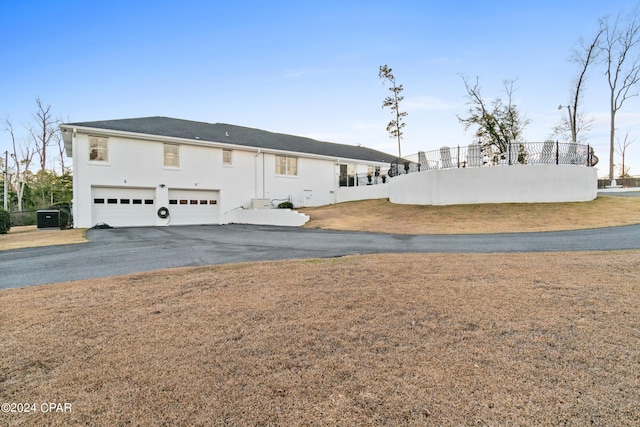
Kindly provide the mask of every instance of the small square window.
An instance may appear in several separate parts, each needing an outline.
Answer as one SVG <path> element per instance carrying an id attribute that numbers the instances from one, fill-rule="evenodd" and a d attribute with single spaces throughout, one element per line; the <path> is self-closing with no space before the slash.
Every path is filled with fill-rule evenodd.
<path id="1" fill-rule="evenodd" d="M 95 204 L 103 204 L 105 203 L 105 199 L 103 198 L 95 198 L 94 201 Z"/>
<path id="2" fill-rule="evenodd" d="M 142 203 L 142 199 L 133 199 L 132 202 L 132 204 L 137 205 L 141 205 Z"/>
<path id="3" fill-rule="evenodd" d="M 117 199 L 113 198 L 109 198 L 108 200 L 107 198 L 107 203 L 110 204 L 117 204 Z"/>
<path id="4" fill-rule="evenodd" d="M 120 199 L 120 204 L 130 204 L 130 199 Z"/>
<path id="5" fill-rule="evenodd" d="M 180 205 L 186 205 L 188 204 L 188 200 L 181 199 L 180 201 Z"/>
<path id="6" fill-rule="evenodd" d="M 89 137 L 89 160 L 99 162 L 108 162 L 108 139 L 100 137 Z"/>
<path id="7" fill-rule="evenodd" d="M 190 200 L 190 204 L 192 205 L 196 205 L 198 204 L 198 200 Z"/>
<path id="8" fill-rule="evenodd" d="M 208 204 L 207 200 L 201 200 L 200 199 L 199 204 L 204 205 Z"/>
<path id="9" fill-rule="evenodd" d="M 169 204 L 172 205 L 177 205 L 178 203 L 179 202 L 175 199 L 171 199 L 170 201 L 169 199 Z"/>
<path id="10" fill-rule="evenodd" d="M 223 164 L 226 165 L 232 165 L 232 150 L 223 149 Z"/>
<path id="11" fill-rule="evenodd" d="M 276 174 L 281 175 L 293 176 L 297 176 L 298 173 L 297 168 L 297 157 L 280 156 L 276 156 Z"/>
<path id="12" fill-rule="evenodd" d="M 152 205 L 154 204 L 154 200 L 152 199 L 145 199 L 144 204 L 147 205 Z"/>
<path id="13" fill-rule="evenodd" d="M 180 149 L 179 145 L 169 144 L 164 144 L 164 167 L 172 167 L 176 168 L 180 167 Z"/>
<path id="14" fill-rule="evenodd" d="M 211 200 L 210 199 L 209 204 L 213 205 L 217 204 L 217 200 Z"/>

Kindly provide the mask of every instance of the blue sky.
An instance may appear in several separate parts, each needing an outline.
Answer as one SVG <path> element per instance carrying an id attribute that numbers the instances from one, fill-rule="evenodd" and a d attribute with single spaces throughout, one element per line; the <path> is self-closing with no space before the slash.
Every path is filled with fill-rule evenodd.
<path id="1" fill-rule="evenodd" d="M 568 59 L 581 37 L 592 37 L 600 17 L 634 5 L 628 1 L 540 1 L 536 2 L 492 1 L 302 1 L 109 1 L 27 1 L 2 3 L 0 7 L 0 39 L 3 65 L 0 69 L 0 115 L 10 119 L 19 138 L 25 137 L 35 109 L 35 97 L 40 97 L 65 123 L 160 115 L 191 120 L 228 123 L 348 144 L 360 144 L 395 154 L 398 146 L 385 130 L 392 113 L 380 106 L 389 92 L 378 77 L 378 66 L 388 64 L 405 90 L 401 108 L 408 112 L 402 149 L 403 155 L 473 142 L 473 131 L 466 132 L 456 117 L 468 111 L 461 74 L 473 79 L 478 75 L 485 99 L 504 97 L 502 80 L 517 78 L 515 100 L 521 112 L 531 121 L 524 135 L 528 141 L 543 141 L 549 137 L 554 123 L 560 119 L 559 104 L 568 104 L 572 79 L 579 70 Z M 588 138 L 601 160 L 599 176 L 608 173 L 608 88 L 602 69 L 591 73 L 583 105 L 585 113 L 595 120 Z M 629 130 L 631 139 L 640 133 L 640 101 L 635 97 L 619 112 L 617 125 L 620 138 Z M 632 174 L 640 174 L 640 140 L 626 150 Z M 10 136 L 0 132 L 0 152 L 9 149 Z"/>

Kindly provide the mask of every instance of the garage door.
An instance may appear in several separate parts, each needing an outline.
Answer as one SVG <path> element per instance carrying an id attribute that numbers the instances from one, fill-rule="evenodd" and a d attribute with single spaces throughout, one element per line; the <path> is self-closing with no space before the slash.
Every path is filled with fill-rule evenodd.
<path id="1" fill-rule="evenodd" d="M 168 208 L 170 213 L 170 225 L 207 224 L 219 224 L 218 191 L 204 190 L 169 190 L 169 204 Z"/>
<path id="2" fill-rule="evenodd" d="M 151 226 L 155 225 L 156 218 L 155 197 L 155 189 L 135 188 L 105 187 L 94 187 L 92 190 L 92 221 L 94 225 L 100 223 L 105 223 L 115 227 L 147 226 Z"/>

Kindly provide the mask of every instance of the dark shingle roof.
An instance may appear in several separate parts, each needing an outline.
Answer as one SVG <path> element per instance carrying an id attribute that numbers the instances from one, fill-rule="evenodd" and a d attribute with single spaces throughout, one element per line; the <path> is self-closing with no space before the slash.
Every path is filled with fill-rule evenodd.
<path id="1" fill-rule="evenodd" d="M 397 159 L 392 155 L 364 147 L 318 141 L 310 138 L 274 133 L 262 130 L 221 123 L 212 124 L 158 116 L 152 117 L 75 123 L 64 124 L 63 127 L 83 127 L 179 138 L 224 143 L 257 148 L 287 151 L 320 155 L 338 158 L 380 162 L 391 162 Z"/>

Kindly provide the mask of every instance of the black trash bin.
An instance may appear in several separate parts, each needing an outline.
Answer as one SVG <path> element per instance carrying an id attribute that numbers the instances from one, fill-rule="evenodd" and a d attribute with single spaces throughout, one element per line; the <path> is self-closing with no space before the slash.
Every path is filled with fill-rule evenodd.
<path id="1" fill-rule="evenodd" d="M 60 229 L 60 210 L 37 210 L 36 213 L 36 221 L 38 230 L 49 229 Z"/>

